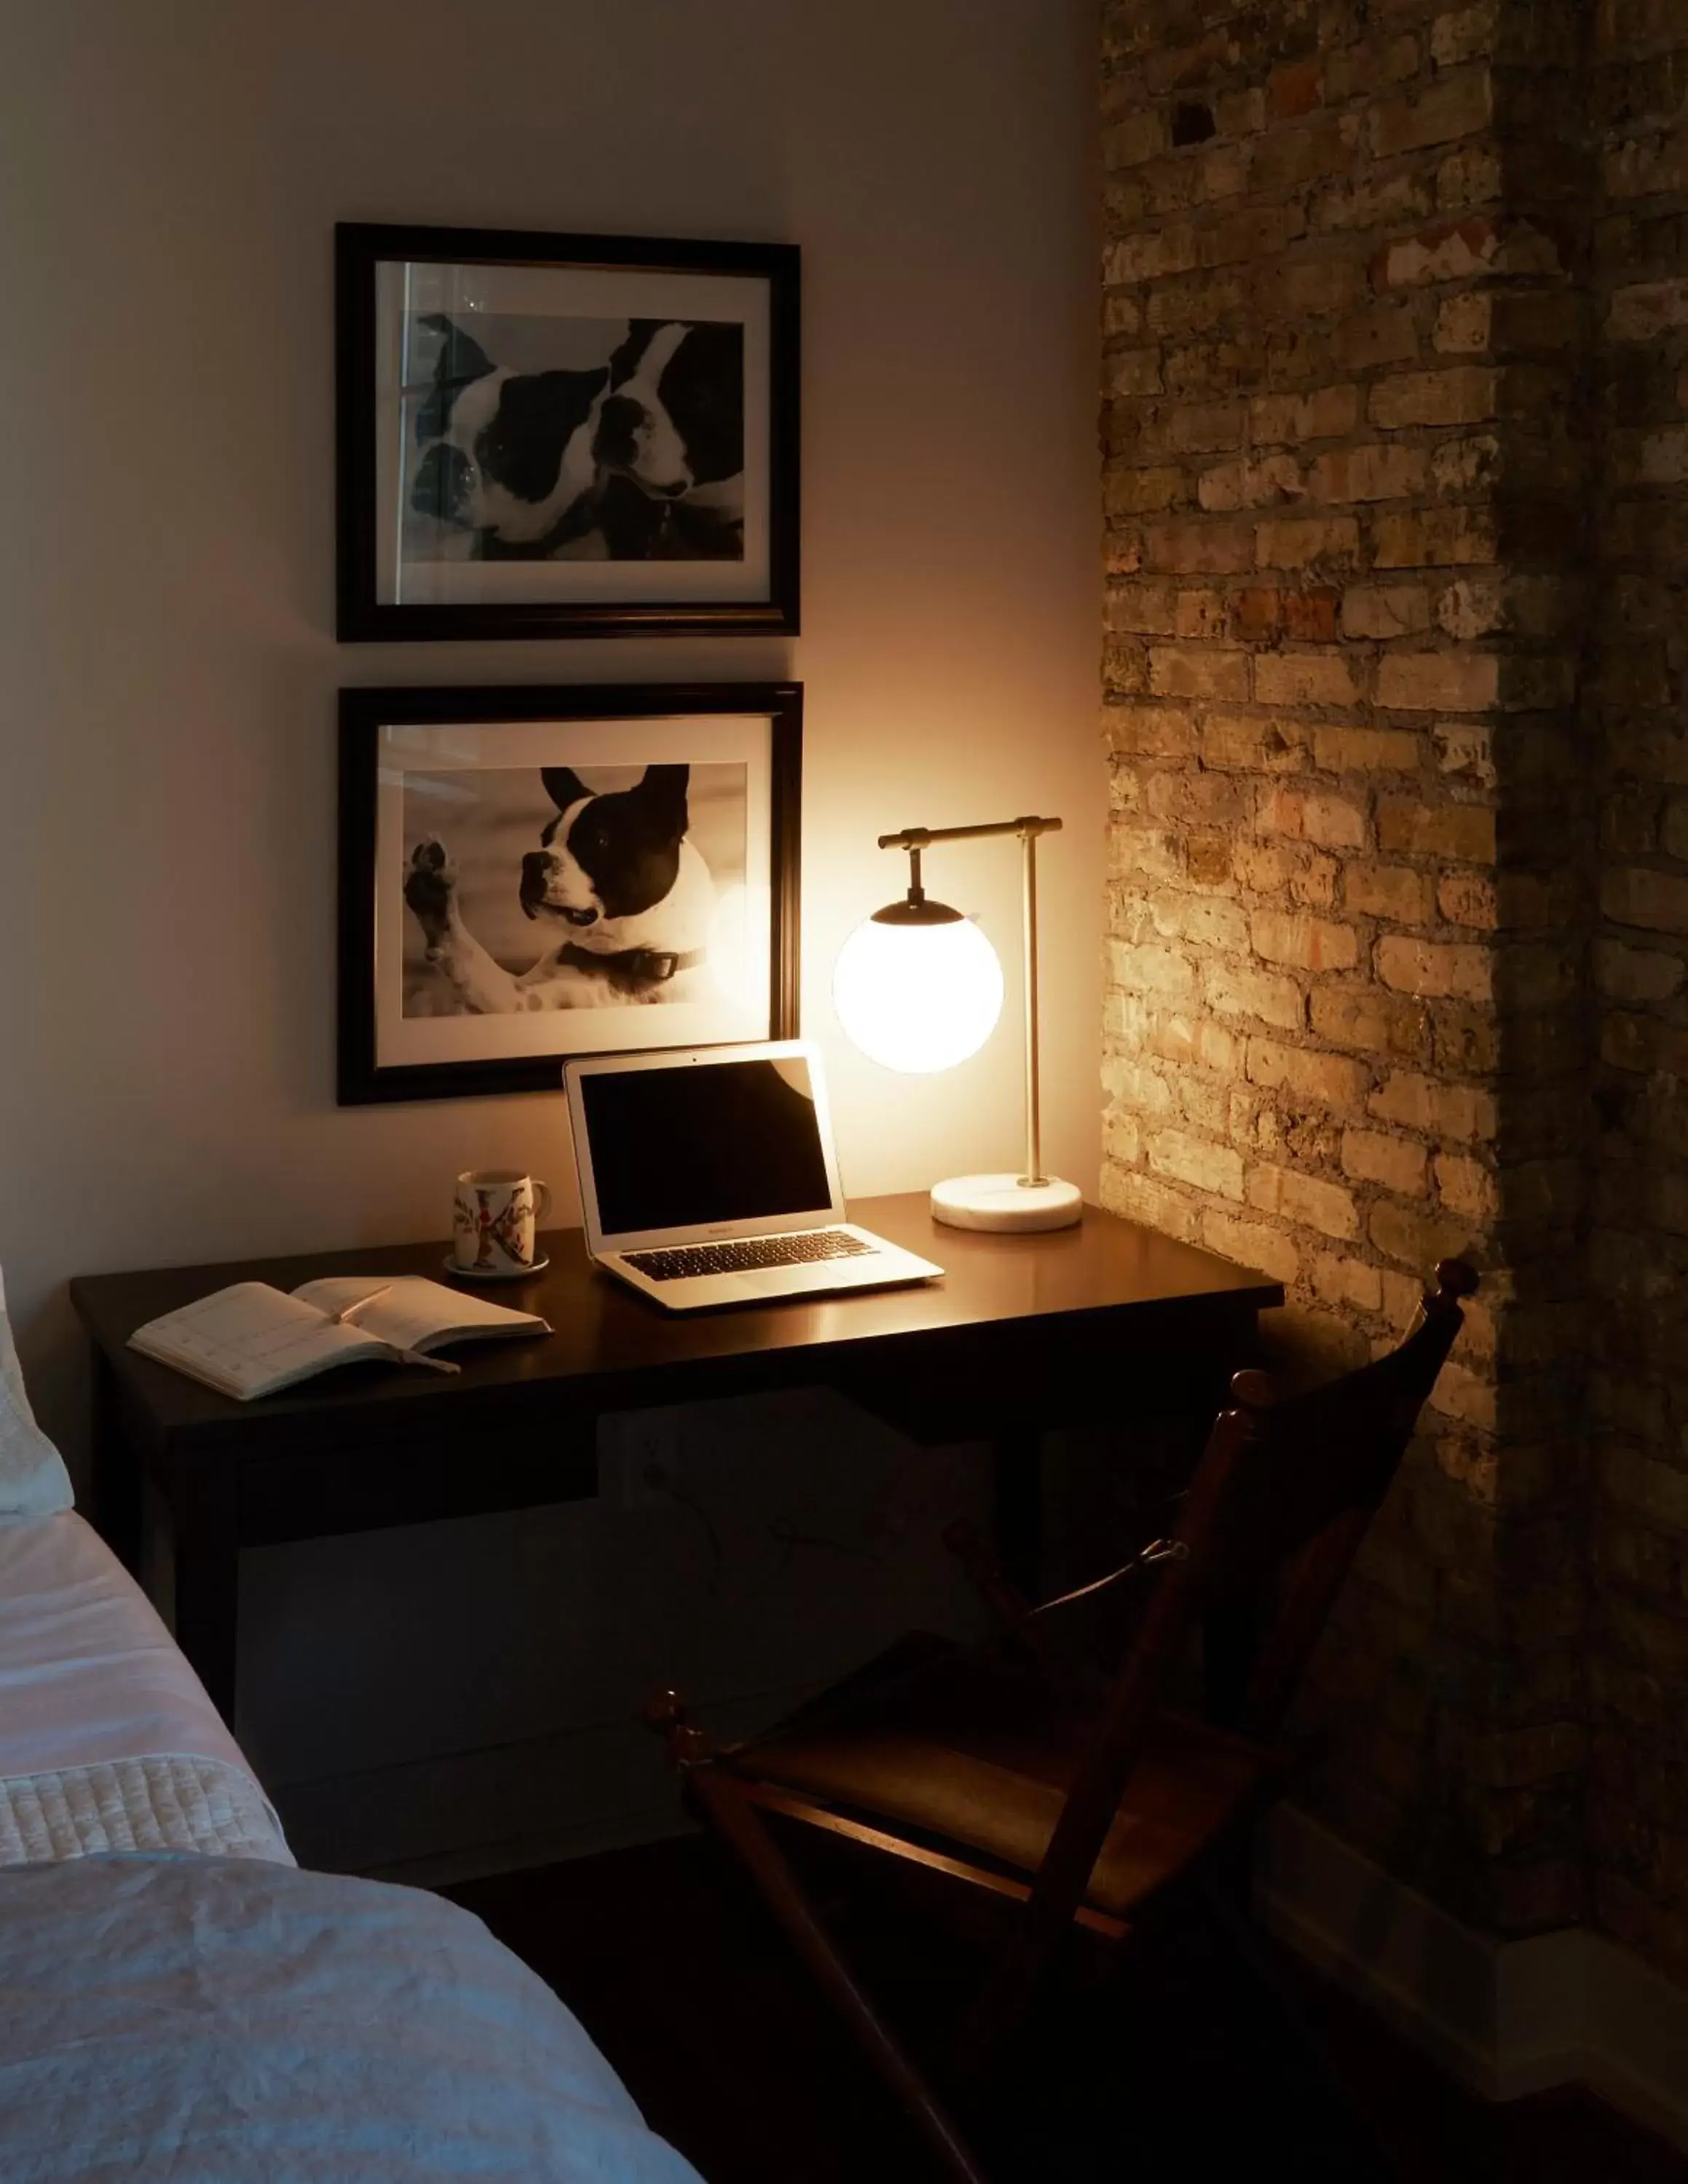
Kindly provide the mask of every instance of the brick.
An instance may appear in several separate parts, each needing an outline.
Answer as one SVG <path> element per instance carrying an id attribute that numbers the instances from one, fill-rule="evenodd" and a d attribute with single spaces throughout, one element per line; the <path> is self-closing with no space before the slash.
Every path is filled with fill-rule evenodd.
<path id="1" fill-rule="evenodd" d="M 1437 900 L 1442 916 L 1450 923 L 1487 931 L 1496 930 L 1501 921 L 1497 883 L 1488 874 L 1462 872 L 1445 876 L 1438 882 Z"/>
<path id="2" fill-rule="evenodd" d="M 1396 935 L 1385 935 L 1376 943 L 1375 957 L 1378 974 L 1384 984 L 1398 991 L 1426 999 L 1448 997 L 1469 1000 L 1489 1000 L 1492 993 L 1493 959 L 1489 950 L 1467 944 L 1438 943 Z"/>
<path id="3" fill-rule="evenodd" d="M 1494 1094 L 1478 1087 L 1450 1084 L 1416 1072 L 1395 1072 L 1367 1097 L 1367 1112 L 1380 1120 L 1462 1143 L 1492 1140 L 1496 1128 L 1496 1109 Z"/>
<path id="4" fill-rule="evenodd" d="M 1197 984 L 1195 970 L 1188 956 L 1176 949 L 1149 945 L 1132 946 L 1110 941 L 1107 950 L 1109 975 L 1113 982 L 1130 991 L 1155 994 L 1174 1000 L 1187 1000 L 1195 994 Z"/>
<path id="5" fill-rule="evenodd" d="M 1386 710 L 1454 712 L 1481 710 L 1499 702 L 1501 666 L 1497 655 L 1467 651 L 1439 651 L 1419 653 L 1389 653 L 1379 662 L 1375 702 Z"/>
<path id="6" fill-rule="evenodd" d="M 1203 232 L 1200 240 L 1200 263 L 1216 267 L 1246 262 L 1251 264 L 1281 252 L 1305 231 L 1305 216 L 1300 204 L 1246 207 L 1233 212 Z"/>
<path id="7" fill-rule="evenodd" d="M 1131 702 L 1104 708 L 1104 734 L 1109 749 L 1118 755 L 1150 759 L 1174 759 L 1191 756 L 1196 747 L 1196 728 L 1188 708 Z"/>
<path id="8" fill-rule="evenodd" d="M 1380 284 L 1387 287 L 1415 287 L 1480 276 L 1488 270 L 1498 248 L 1498 237 L 1492 220 L 1471 217 L 1461 221 L 1441 225 L 1389 245 L 1383 254 L 1378 275 Z"/>
<path id="9" fill-rule="evenodd" d="M 1407 925 L 1428 925 L 1434 913 L 1434 889 L 1429 878 L 1410 867 L 1352 861 L 1344 867 L 1343 881 L 1343 906 L 1351 912 L 1384 918 Z"/>
<path id="10" fill-rule="evenodd" d="M 1150 692 L 1160 695 L 1246 700 L 1249 694 L 1249 660 L 1241 652 L 1202 649 L 1189 646 L 1150 646 L 1149 653 Z"/>
<path id="11" fill-rule="evenodd" d="M 1216 574 L 1239 573 L 1253 568 L 1255 558 L 1254 527 L 1246 523 L 1185 521 L 1147 525 L 1143 532 L 1143 554 L 1146 566 L 1152 570 L 1185 574 Z"/>
<path id="12" fill-rule="evenodd" d="M 1354 1240 L 1361 1234 L 1359 1212 L 1351 1193 L 1340 1185 L 1272 1164 L 1259 1163 L 1251 1167 L 1247 1178 L 1247 1200 L 1252 1206 L 1341 1241 Z"/>
<path id="13" fill-rule="evenodd" d="M 1493 115 L 1492 86 L 1486 69 L 1456 76 L 1432 86 L 1417 98 L 1392 99 L 1373 108 L 1369 117 L 1368 131 L 1372 151 L 1378 159 L 1455 141 L 1480 132 L 1489 125 Z"/>
<path id="14" fill-rule="evenodd" d="M 1365 811 L 1345 798 L 1310 790 L 1276 787 L 1261 803 L 1256 819 L 1260 832 L 1306 840 L 1327 849 L 1350 849 L 1364 847 L 1368 833 Z"/>
<path id="15" fill-rule="evenodd" d="M 1657 1002 L 1673 998 L 1688 981 L 1688 965 L 1680 956 L 1654 950 L 1640 950 L 1607 939 L 1596 941 L 1594 954 L 1595 980 L 1598 990 L 1612 999 L 1629 1002 Z"/>
<path id="16" fill-rule="evenodd" d="M 1170 146 L 1169 122 L 1162 109 L 1147 107 L 1131 114 L 1104 133 L 1103 142 L 1104 164 L 1109 169 L 1121 169 L 1140 164 L 1163 153 Z"/>
<path id="17" fill-rule="evenodd" d="M 1354 1109 L 1364 1095 L 1372 1074 L 1368 1066 L 1349 1057 L 1282 1044 L 1255 1036 L 1247 1041 L 1245 1071 L 1249 1081 L 1267 1089 L 1285 1091 L 1300 1099 L 1310 1100 L 1341 1109 Z"/>
<path id="18" fill-rule="evenodd" d="M 1293 901 L 1313 908 L 1328 908 L 1335 904 L 1338 861 L 1300 843 L 1260 844 L 1244 840 L 1234 846 L 1232 872 L 1238 885 L 1255 892 L 1286 895 Z"/>
<path id="19" fill-rule="evenodd" d="M 1213 1144 L 1177 1130 L 1160 1130 L 1148 1139 L 1148 1162 L 1152 1172 L 1239 1201 L 1244 1195 L 1244 1165 L 1242 1156 L 1232 1147 Z"/>
<path id="20" fill-rule="evenodd" d="M 1340 596 L 1333 586 L 1317 586 L 1288 591 L 1282 594 L 1283 622 L 1287 635 L 1294 641 L 1333 644 L 1338 638 L 1337 616 Z"/>
<path id="21" fill-rule="evenodd" d="M 1341 1164 L 1344 1173 L 1360 1181 L 1374 1183 L 1400 1195 L 1420 1196 L 1427 1195 L 1427 1157 L 1423 1146 L 1410 1139 L 1368 1130 L 1351 1129 L 1344 1132 L 1341 1145 Z"/>
<path id="22" fill-rule="evenodd" d="M 1313 988 L 1308 1010 L 1313 1031 L 1333 1045 L 1347 1050 L 1418 1059 L 1426 1056 L 1430 1044 L 1429 1024 L 1425 1011 L 1412 1001 L 1371 989 L 1322 984 Z"/>
<path id="23" fill-rule="evenodd" d="M 1492 368 L 1467 365 L 1435 370 L 1393 374 L 1378 381 L 1371 390 L 1367 408 L 1369 419 L 1382 430 L 1396 430 L 1415 426 L 1450 426 L 1487 421 L 1497 414 L 1500 375 Z"/>
<path id="24" fill-rule="evenodd" d="M 1379 514 L 1374 523 L 1373 564 L 1378 569 L 1405 568 L 1492 563 L 1499 557 L 1498 535 L 1495 514 L 1491 509 L 1462 507 Z"/>
<path id="25" fill-rule="evenodd" d="M 1649 342 L 1688 324 L 1688 277 L 1634 284 L 1618 289 L 1613 294 L 1606 330 L 1613 340 L 1624 342 Z"/>
<path id="26" fill-rule="evenodd" d="M 1193 224 L 1166 222 L 1152 231 L 1126 237 L 1109 246 L 1104 256 L 1104 279 L 1105 286 L 1129 286 L 1192 270 L 1201 263 L 1198 231 Z"/>
<path id="27" fill-rule="evenodd" d="M 1156 890 L 1141 907 L 1160 938 L 1189 941 L 1200 946 L 1244 955 L 1249 946 L 1248 918 L 1241 906 L 1221 898 L 1193 894 L 1182 894 L 1164 889 Z"/>
<path id="28" fill-rule="evenodd" d="M 1275 588 L 1250 587 L 1232 593 L 1229 600 L 1228 632 L 1235 640 L 1255 641 L 1276 636 L 1282 619 L 1283 593 Z"/>
<path id="29" fill-rule="evenodd" d="M 1604 915 L 1620 924 L 1674 933 L 1688 934 L 1688 877 L 1633 866 L 1607 872 L 1602 878 L 1600 904 Z"/>
<path id="30" fill-rule="evenodd" d="M 1283 722 L 1272 717 L 1214 712 L 1203 722 L 1198 743 L 1202 763 L 1206 768 L 1247 772 L 1294 773 L 1305 770 L 1307 758 L 1307 731 L 1300 722 Z"/>
<path id="31" fill-rule="evenodd" d="M 1281 1230 L 1263 1222 L 1249 1221 L 1211 1206 L 1203 1212 L 1201 1232 L 1203 1243 L 1222 1256 L 1286 1284 L 1294 1284 L 1300 1273 L 1300 1255 L 1295 1242 Z"/>
<path id="32" fill-rule="evenodd" d="M 1382 1279 L 1379 1270 L 1361 1260 L 1344 1257 L 1334 1252 L 1318 1252 L 1308 1268 L 1308 1282 L 1314 1294 L 1325 1302 L 1348 1306 L 1362 1312 L 1377 1312 L 1382 1309 Z"/>
<path id="33" fill-rule="evenodd" d="M 1438 1154 L 1434 1162 L 1439 1197 L 1455 1213 L 1478 1223 L 1491 1218 L 1500 1206 L 1500 1194 L 1495 1177 L 1484 1163 L 1463 1155 Z"/>
<path id="34" fill-rule="evenodd" d="M 1102 1199 L 1105 1208 L 1180 1240 L 1197 1242 L 1200 1235 L 1200 1210 L 1198 1204 L 1182 1196 L 1178 1190 L 1142 1173 L 1110 1163 L 1105 1167 L 1102 1180 Z"/>
<path id="35" fill-rule="evenodd" d="M 1380 771 L 1399 772 L 1416 772 L 1423 753 L 1420 738 L 1411 732 L 1350 727 L 1316 727 L 1314 731 L 1314 758 L 1320 771 L 1336 772 Z"/>
<path id="36" fill-rule="evenodd" d="M 1285 517 L 1265 521 L 1257 526 L 1255 557 L 1260 568 L 1304 568 L 1316 565 L 1340 567 L 1351 565 L 1358 559 L 1360 544 L 1358 524 L 1351 518 L 1322 517 Z"/>
<path id="37" fill-rule="evenodd" d="M 1204 974 L 1204 988 L 1207 1006 L 1220 1016 L 1251 1018 L 1280 1029 L 1301 1030 L 1306 1020 L 1307 1006 L 1298 983 L 1288 977 L 1210 963 Z"/>
<path id="38" fill-rule="evenodd" d="M 1346 437 L 1356 429 L 1360 414 L 1360 390 L 1356 385 L 1347 384 L 1319 389 L 1308 396 L 1269 395 L 1255 398 L 1249 407 L 1249 427 L 1250 438 L 1255 445 L 1286 444 L 1297 445 L 1318 439 Z"/>
<path id="39" fill-rule="evenodd" d="M 1490 344 L 1494 318 L 1494 299 L 1491 291 L 1469 290 L 1445 300 L 1439 308 L 1433 340 L 1434 348 L 1442 353 L 1478 354 L 1488 353 Z"/>
<path id="40" fill-rule="evenodd" d="M 1502 195 L 1504 176 L 1499 148 L 1490 142 L 1463 146 L 1439 163 L 1434 176 L 1434 198 L 1439 209 L 1451 212 L 1494 203 Z"/>
<path id="41" fill-rule="evenodd" d="M 1305 492 L 1299 465 L 1290 454 L 1277 454 L 1218 466 L 1204 473 L 1198 482 L 1198 499 L 1202 508 L 1216 511 L 1232 511 L 1301 499 Z"/>
<path id="42" fill-rule="evenodd" d="M 1109 467 L 1104 481 L 1104 508 L 1109 516 L 1163 513 L 1180 504 L 1186 499 L 1184 472 L 1175 467 L 1138 469 L 1113 465 Z"/>
<path id="43" fill-rule="evenodd" d="M 1176 632 L 1180 638 L 1192 640 L 1221 639 L 1225 637 L 1228 607 L 1223 593 L 1211 589 L 1180 590 L 1177 595 L 1174 614 Z"/>
<path id="44" fill-rule="evenodd" d="M 1495 788 L 1498 777 L 1493 754 L 1493 729 L 1490 723 L 1438 722 L 1430 733 L 1439 772 L 1450 780 L 1487 790 Z"/>
<path id="45" fill-rule="evenodd" d="M 1106 359 L 1104 388 L 1112 398 L 1131 398 L 1156 395 L 1164 392 L 1160 350 L 1154 348 L 1117 351 Z"/>
<path id="46" fill-rule="evenodd" d="M 1372 1244 L 1385 1256 L 1404 1263 L 1426 1277 L 1439 1259 L 1461 1253 L 1470 1247 L 1472 1223 L 1447 1212 L 1433 1212 L 1385 1197 L 1372 1206 L 1366 1228 Z"/>
<path id="47" fill-rule="evenodd" d="M 1480 865 L 1493 865 L 1496 853 L 1495 812 L 1487 806 L 1473 805 L 1429 806 L 1412 800 L 1384 799 L 1379 801 L 1378 817 L 1378 844 L 1385 852 L 1423 855 Z"/>
<path id="48" fill-rule="evenodd" d="M 1254 695 L 1259 704 L 1281 705 L 1347 705 L 1359 697 L 1349 660 L 1341 653 L 1296 653 L 1261 654 L 1254 660 Z"/>
<path id="49" fill-rule="evenodd" d="M 1241 1037 L 1205 1018 L 1158 1014 L 1148 1032 L 1148 1044 L 1153 1053 L 1182 1067 L 1200 1067 L 1234 1078 L 1239 1072 L 1245 1045 Z"/>
<path id="50" fill-rule="evenodd" d="M 1351 585 L 1342 595 L 1341 627 L 1345 636 L 1359 638 L 1390 638 L 1423 633 L 1432 626 L 1431 595 L 1426 586 L 1408 584 L 1381 585 Z"/>
<path id="51" fill-rule="evenodd" d="M 1385 365 L 1417 361 L 1420 346 L 1419 330 L 1411 305 L 1387 301 L 1369 306 L 1344 319 L 1331 337 L 1330 349 L 1333 359 L 1346 370 L 1359 371 Z"/>
<path id="52" fill-rule="evenodd" d="M 1255 912 L 1250 921 L 1250 936 L 1255 952 L 1266 961 L 1310 971 L 1339 971 L 1352 968 L 1358 960 L 1358 941 L 1354 928 L 1298 913 L 1262 910 Z"/>
<path id="53" fill-rule="evenodd" d="M 1309 476 L 1309 488 L 1314 499 L 1326 503 L 1347 504 L 1408 498 L 1423 492 L 1428 481 L 1429 460 L 1426 449 L 1417 446 L 1380 443 L 1330 452 L 1317 458 Z"/>

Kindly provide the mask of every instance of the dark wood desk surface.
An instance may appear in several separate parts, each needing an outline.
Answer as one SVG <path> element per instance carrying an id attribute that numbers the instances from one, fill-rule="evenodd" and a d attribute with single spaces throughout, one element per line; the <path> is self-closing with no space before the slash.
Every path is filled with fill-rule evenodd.
<path id="1" fill-rule="evenodd" d="M 723 1392 L 736 1361 L 754 1361 L 759 1385 L 777 1358 L 785 1384 L 834 1377 L 842 1345 L 859 1348 L 864 1368 L 914 1339 L 924 1350 L 945 1335 L 1126 1311 L 1145 1334 L 1157 1318 L 1184 1329 L 1207 1309 L 1223 1319 L 1282 1303 L 1282 1285 L 1207 1252 L 1091 1207 L 1077 1227 L 1041 1235 L 1005 1237 L 949 1228 L 932 1221 L 925 1192 L 855 1201 L 851 1218 L 944 1266 L 942 1280 L 905 1289 L 787 1301 L 705 1313 L 672 1315 L 590 1264 L 579 1229 L 548 1234 L 549 1268 L 524 1282 L 461 1285 L 478 1295 L 544 1315 L 556 1330 L 550 1338 L 464 1346 L 455 1354 L 463 1371 L 453 1379 L 389 1364 L 338 1368 L 258 1403 L 238 1403 L 126 1348 L 134 1328 L 226 1284 L 254 1279 L 286 1290 L 321 1276 L 360 1273 L 422 1274 L 450 1284 L 442 1241 L 76 1279 L 70 1286 L 75 1309 L 124 1389 L 143 1407 L 156 1433 L 175 1442 L 221 1439 L 232 1429 L 249 1448 L 270 1438 L 292 1442 L 316 1426 L 342 1428 L 365 1408 L 426 1413 L 448 1405 L 458 1422 L 477 1392 L 547 1385 L 558 1398 L 589 1392 L 593 1411 L 685 1401 L 691 1383 Z"/>
<path id="2" fill-rule="evenodd" d="M 128 1349 L 128 1334 L 147 1321 L 234 1281 L 258 1279 L 285 1290 L 322 1275 L 419 1273 L 445 1281 L 444 1242 L 82 1278 L 70 1284 L 73 1303 L 96 1345 L 95 1522 L 132 1568 L 138 1563 L 144 1481 L 157 1488 L 175 1526 L 177 1635 L 226 1714 L 232 1702 L 237 1554 L 238 1547 L 577 1498 L 596 1491 L 595 1424 L 601 1413 L 804 1384 L 832 1385 L 924 1440 L 1030 1440 L 1043 1427 L 1107 1415 L 1158 1389 L 1210 1402 L 1251 1345 L 1257 1311 L 1282 1302 L 1281 1286 L 1243 1268 L 1092 1207 L 1077 1227 L 1039 1236 L 992 1236 L 936 1225 L 922 1192 L 856 1201 L 852 1217 L 944 1266 L 942 1279 L 919 1286 L 674 1316 L 589 1264 L 579 1230 L 549 1234 L 550 1267 L 528 1281 L 472 1288 L 547 1318 L 551 1337 L 462 1346 L 456 1377 L 384 1363 L 339 1368 L 272 1397 L 238 1403 Z M 999 1459 L 998 1482 L 1022 1539 L 1022 1568 L 1035 1536 L 1036 1457 L 1018 1465 Z"/>

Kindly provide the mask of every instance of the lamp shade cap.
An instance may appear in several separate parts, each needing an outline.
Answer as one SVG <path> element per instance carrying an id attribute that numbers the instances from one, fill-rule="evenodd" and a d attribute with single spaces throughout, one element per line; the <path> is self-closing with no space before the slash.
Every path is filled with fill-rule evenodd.
<path id="1" fill-rule="evenodd" d="M 886 905 L 872 914 L 870 922 L 885 927 L 935 927 L 961 922 L 964 914 L 949 905 L 923 896 L 919 899 L 904 898 Z"/>

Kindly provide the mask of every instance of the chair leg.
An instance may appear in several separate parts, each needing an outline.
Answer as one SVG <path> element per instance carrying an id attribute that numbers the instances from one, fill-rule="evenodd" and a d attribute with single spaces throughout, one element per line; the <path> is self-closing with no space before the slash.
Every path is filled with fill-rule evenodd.
<path id="1" fill-rule="evenodd" d="M 650 1725 L 666 1736 L 689 1795 L 739 1858 L 760 1893 L 872 2061 L 960 2184 L 987 2184 L 987 2179 L 958 2129 L 877 2013 L 823 1930 L 776 1843 L 728 1769 L 712 1758 L 703 1735 L 686 1723 L 678 1695 L 668 1691 L 651 1702 L 645 1715 Z"/>

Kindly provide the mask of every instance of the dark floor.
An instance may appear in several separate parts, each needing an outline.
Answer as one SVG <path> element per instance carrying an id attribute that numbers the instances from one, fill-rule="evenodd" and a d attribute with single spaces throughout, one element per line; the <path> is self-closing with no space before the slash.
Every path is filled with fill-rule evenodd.
<path id="1" fill-rule="evenodd" d="M 1590 2096 L 1572 2092 L 1497 2108 L 1467 2095 L 1349 1999 L 1293 1964 L 1277 1965 L 1333 2075 L 1284 2025 L 1279 1998 L 1246 1974 L 1221 1938 L 1185 1931 L 1176 1944 L 1143 1942 L 1109 1986 L 1084 1993 L 1076 2010 L 1049 2014 L 978 2144 L 999 2184 L 1074 2184 L 1168 2174 L 1194 2181 L 1263 2173 L 1354 2184 L 1685 2184 L 1688 2162 Z M 695 1838 L 461 1886 L 450 1892 L 537 1970 L 582 2019 L 658 2131 L 684 2150 L 711 2184 L 925 2184 L 939 2175 L 788 1953 L 785 1942 L 715 1844 Z M 926 1929 L 881 1899 L 864 1914 L 852 1890 L 852 1953 L 876 1996 L 900 2010 L 899 2028 L 914 2042 L 962 1968 L 953 1953 L 913 1949 L 908 1937 Z"/>

